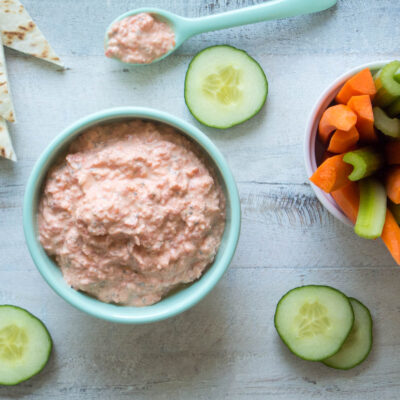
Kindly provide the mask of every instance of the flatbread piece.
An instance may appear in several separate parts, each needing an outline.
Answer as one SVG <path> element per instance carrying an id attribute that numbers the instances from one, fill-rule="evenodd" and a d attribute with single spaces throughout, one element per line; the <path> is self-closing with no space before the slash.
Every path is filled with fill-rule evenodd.
<path id="1" fill-rule="evenodd" d="M 10 92 L 8 81 L 7 71 L 5 59 L 3 46 L 0 38 L 0 117 L 1 117 L 11 122 L 15 122 L 15 114 Z"/>
<path id="2" fill-rule="evenodd" d="M 9 159 L 13 161 L 17 161 L 16 155 L 15 154 L 6 122 L 3 118 L 0 118 L 0 156 L 4 158 Z"/>
<path id="3" fill-rule="evenodd" d="M 0 0 L 0 29 L 3 42 L 4 45 L 13 49 L 47 61 L 56 65 L 63 66 L 61 61 L 35 23 L 19 0 Z"/>

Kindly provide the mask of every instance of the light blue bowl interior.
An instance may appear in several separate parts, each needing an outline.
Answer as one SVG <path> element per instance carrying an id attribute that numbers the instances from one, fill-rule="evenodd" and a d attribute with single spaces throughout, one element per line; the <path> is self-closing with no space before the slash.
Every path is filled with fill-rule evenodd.
<path id="1" fill-rule="evenodd" d="M 105 110 L 88 116 L 71 125 L 55 138 L 45 150 L 36 163 L 29 178 L 26 188 L 23 207 L 23 222 L 26 241 L 33 260 L 42 276 L 54 291 L 71 304 L 82 311 L 99 318 L 114 322 L 125 323 L 145 323 L 158 321 L 173 316 L 186 310 L 201 300 L 214 287 L 228 267 L 234 254 L 239 237 L 241 216 L 239 195 L 233 176 L 222 154 L 206 135 L 191 125 L 169 114 L 151 109 L 130 107 Z M 171 125 L 196 142 L 205 151 L 214 166 L 227 199 L 226 225 L 221 244 L 214 262 L 207 270 L 199 280 L 173 293 L 154 305 L 143 307 L 130 307 L 104 303 L 98 300 L 73 289 L 66 284 L 58 267 L 46 253 L 38 241 L 37 232 L 37 206 L 43 183 L 49 168 L 61 153 L 66 150 L 68 144 L 88 127 L 101 123 L 132 118 L 142 118 L 161 122 Z"/>

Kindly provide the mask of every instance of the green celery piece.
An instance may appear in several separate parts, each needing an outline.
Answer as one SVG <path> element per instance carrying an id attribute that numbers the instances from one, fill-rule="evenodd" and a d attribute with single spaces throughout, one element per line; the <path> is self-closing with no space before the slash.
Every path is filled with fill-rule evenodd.
<path id="1" fill-rule="evenodd" d="M 398 117 L 396 116 L 400 115 L 400 99 L 398 99 L 392 103 L 386 110 L 387 113 L 389 117 Z"/>
<path id="2" fill-rule="evenodd" d="M 395 74 L 400 67 L 400 61 L 396 60 L 384 66 L 378 77 L 376 85 L 379 89 L 374 99 L 374 105 L 385 108 L 397 99 L 400 98 L 400 83 L 395 80 L 394 77 Z"/>
<path id="3" fill-rule="evenodd" d="M 396 118 L 390 118 L 381 108 L 377 107 L 373 107 L 374 123 L 375 127 L 379 130 L 384 134 L 393 138 L 400 138 L 400 120 Z"/>
<path id="4" fill-rule="evenodd" d="M 343 161 L 352 165 L 354 169 L 348 177 L 352 181 L 357 181 L 372 175 L 378 170 L 383 167 L 384 163 L 384 156 L 379 152 L 370 146 L 346 153 L 343 158 Z"/>
<path id="5" fill-rule="evenodd" d="M 392 213 L 398 224 L 400 224 L 400 204 L 396 204 L 391 201 L 389 201 L 389 203 L 388 207 Z"/>
<path id="6" fill-rule="evenodd" d="M 398 82 L 400 83 L 400 67 L 394 74 L 394 79 Z"/>
<path id="7" fill-rule="evenodd" d="M 373 76 L 374 81 L 377 92 L 382 86 L 380 77 L 382 70 L 382 69 L 379 69 Z"/>
<path id="8" fill-rule="evenodd" d="M 357 219 L 354 230 L 358 236 L 368 239 L 374 239 L 381 236 L 385 221 L 387 206 L 387 199 L 384 185 L 375 178 L 367 178 L 359 182 L 360 194 L 360 204 Z"/>

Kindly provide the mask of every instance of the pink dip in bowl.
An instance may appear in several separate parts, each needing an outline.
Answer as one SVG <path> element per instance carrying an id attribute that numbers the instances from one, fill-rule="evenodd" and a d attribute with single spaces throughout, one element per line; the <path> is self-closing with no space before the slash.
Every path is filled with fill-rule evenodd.
<path id="1" fill-rule="evenodd" d="M 147 64 L 159 58 L 171 50 L 175 45 L 175 36 L 171 27 L 166 23 L 159 20 L 152 15 L 147 13 L 141 13 L 123 19 L 113 24 L 108 34 L 108 44 L 105 53 L 107 57 L 116 58 L 126 63 Z"/>
<path id="2" fill-rule="evenodd" d="M 216 256 L 225 227 L 225 197 L 214 173 L 197 146 L 173 128 L 164 124 L 135 119 L 127 122 L 119 122 L 93 126 L 83 133 L 71 144 L 68 151 L 50 170 L 46 179 L 38 210 L 38 222 L 39 238 L 46 252 L 56 260 L 67 283 L 75 289 L 83 291 L 105 302 L 127 305 L 140 306 L 154 304 L 180 284 L 189 283 L 199 278 Z"/>

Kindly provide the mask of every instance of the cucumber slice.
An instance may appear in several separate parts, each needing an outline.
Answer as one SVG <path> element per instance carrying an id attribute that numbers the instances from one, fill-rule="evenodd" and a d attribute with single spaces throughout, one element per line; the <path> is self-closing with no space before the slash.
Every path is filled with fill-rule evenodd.
<path id="1" fill-rule="evenodd" d="M 0 305 L 0 385 L 15 385 L 32 377 L 40 372 L 44 367 L 49 359 L 52 347 L 52 341 L 49 333 L 44 324 L 38 319 L 26 310 L 19 307 L 8 305 Z"/>
<path id="2" fill-rule="evenodd" d="M 200 122 L 208 126 L 221 129 L 225 129 L 246 121 L 259 112 L 266 100 L 268 89 L 268 83 L 264 72 L 259 64 L 244 51 L 227 45 L 219 45 L 206 48 L 197 54 L 191 62 L 186 73 L 185 82 L 185 102 L 193 116 Z"/>
<path id="3" fill-rule="evenodd" d="M 275 328 L 283 341 L 293 353 L 304 360 L 317 361 L 325 360 L 338 352 L 351 331 L 354 320 L 353 310 L 347 297 L 341 292 L 329 286 L 308 285 L 293 289 L 284 295 L 278 303 L 275 314 Z"/>
<path id="4" fill-rule="evenodd" d="M 323 361 L 324 364 L 333 368 L 347 370 L 357 366 L 365 360 L 371 351 L 373 341 L 372 326 L 372 320 L 371 315 L 367 307 L 357 300 L 353 298 L 349 298 L 354 312 L 355 317 L 354 324 L 349 336 L 339 351 L 333 356 Z"/>

